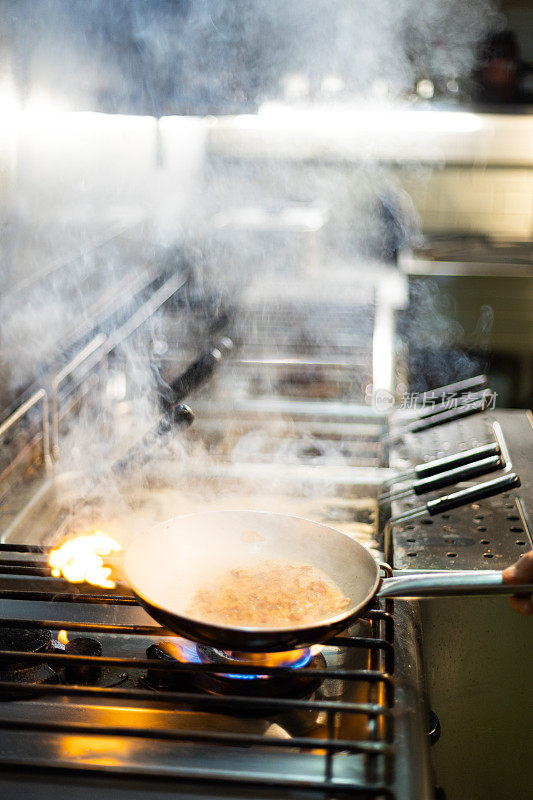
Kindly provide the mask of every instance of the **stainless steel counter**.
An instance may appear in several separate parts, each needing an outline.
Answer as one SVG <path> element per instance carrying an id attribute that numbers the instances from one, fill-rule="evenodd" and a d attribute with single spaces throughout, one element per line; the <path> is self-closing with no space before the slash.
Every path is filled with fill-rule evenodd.
<path id="1" fill-rule="evenodd" d="M 472 800 L 508 798 L 527 800 L 531 795 L 531 777 L 527 768 L 533 724 L 531 717 L 531 665 L 533 661 L 532 621 L 513 612 L 505 599 L 488 597 L 426 601 L 413 605 L 420 609 L 426 684 L 430 707 L 438 716 L 442 731 L 440 739 L 431 751 L 437 783 L 443 787 L 447 800 Z M 531 411 L 496 411 L 492 421 L 499 424 L 509 448 L 513 469 L 521 475 L 522 487 L 511 495 L 485 501 L 432 520 L 432 524 L 421 524 L 393 533 L 395 569 L 493 568 L 506 566 L 532 546 L 529 511 L 533 506 L 533 434 Z M 421 441 L 413 457 L 414 462 L 429 458 L 442 449 L 464 449 L 472 441 L 462 437 L 449 425 Z M 491 425 L 478 420 L 468 427 L 474 441 L 483 441 L 491 437 Z"/>

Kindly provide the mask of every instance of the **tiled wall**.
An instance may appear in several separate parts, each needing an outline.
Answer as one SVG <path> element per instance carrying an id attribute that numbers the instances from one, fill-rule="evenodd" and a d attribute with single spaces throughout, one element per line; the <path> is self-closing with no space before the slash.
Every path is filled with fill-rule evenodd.
<path id="1" fill-rule="evenodd" d="M 489 234 L 500 238 L 521 240 L 533 238 L 533 168 L 497 168 L 455 167 L 451 166 L 422 173 L 410 173 L 404 170 L 399 176 L 400 183 L 412 199 L 420 216 L 423 232 L 457 232 Z"/>
<path id="2" fill-rule="evenodd" d="M 282 159 L 287 163 L 300 161 L 312 167 L 322 163 L 337 164 L 349 174 L 359 172 L 368 176 L 374 168 L 377 182 L 382 174 L 392 172 L 411 197 L 420 216 L 424 232 L 481 233 L 505 239 L 533 239 L 533 114 L 478 114 L 468 111 L 442 112 L 431 109 L 408 110 L 400 109 L 345 109 L 337 119 L 321 116 L 317 111 L 279 110 L 253 116 L 220 118 L 207 127 L 208 152 L 215 155 L 257 162 Z"/>

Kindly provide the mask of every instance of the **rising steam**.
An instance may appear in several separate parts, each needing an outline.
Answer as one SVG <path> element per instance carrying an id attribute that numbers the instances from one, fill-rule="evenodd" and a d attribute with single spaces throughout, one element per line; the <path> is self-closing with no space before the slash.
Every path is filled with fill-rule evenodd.
<path id="1" fill-rule="evenodd" d="M 272 100 L 302 107 L 352 104 L 401 102 L 421 77 L 437 74 L 456 80 L 471 70 L 477 41 L 498 22 L 492 4 L 483 0 L 271 0 L 168 2 L 164 0 L 44 0 L 1 4 L 10 46 L 1 68 L 13 148 L 3 164 L 10 186 L 2 207 L 4 296 L 0 306 L 3 374 L 10 377 L 4 405 L 58 366 L 64 341 L 81 342 L 103 295 L 122 281 L 125 307 L 137 307 L 131 288 L 159 258 L 177 264 L 184 249 L 195 276 L 196 298 L 210 305 L 212 315 L 238 300 L 237 292 L 262 274 L 275 286 L 293 282 L 308 298 L 299 310 L 303 332 L 321 342 L 332 336 L 331 318 L 324 305 L 324 281 L 319 273 L 300 272 L 303 253 L 279 248 L 277 240 L 236 231 L 219 216 L 242 206 L 266 208 L 273 219 L 288 202 L 315 220 L 328 210 L 320 238 L 324 265 L 347 257 L 353 265 L 349 285 L 353 298 L 365 296 L 368 267 L 379 269 L 383 231 L 375 215 L 376 199 L 383 196 L 405 206 L 393 175 L 375 160 L 370 139 L 367 155 L 355 164 L 285 161 L 273 157 L 251 161 L 226 158 L 210 150 L 210 120 L 179 120 L 176 115 L 252 114 Z M 127 338 L 100 384 L 108 389 L 84 407 L 62 443 L 62 467 L 79 474 L 78 494 L 66 502 L 78 514 L 80 497 L 99 497 L 119 516 L 126 505 L 112 463 L 159 418 L 158 386 L 150 365 L 154 351 L 164 356 L 168 332 L 157 315 L 142 335 Z M 177 439 L 158 452 L 160 462 L 139 470 L 132 480 L 145 489 L 158 469 L 179 477 L 192 461 L 198 466 L 203 453 L 201 445 Z M 237 314 L 243 341 L 270 315 L 277 300 L 263 295 L 253 315 Z M 197 322 L 184 311 L 173 354 L 187 362 L 187 347 L 195 339 Z M 431 334 L 444 346 L 454 332 L 443 312 Z M 240 458 L 261 434 L 250 432 L 239 442 L 235 456 Z M 154 519 L 177 513 L 176 507 L 152 511 Z M 361 315 L 361 333 L 368 336 L 367 320 Z M 59 260 L 71 266 L 56 270 Z M 121 380 L 128 386 L 121 396 Z"/>

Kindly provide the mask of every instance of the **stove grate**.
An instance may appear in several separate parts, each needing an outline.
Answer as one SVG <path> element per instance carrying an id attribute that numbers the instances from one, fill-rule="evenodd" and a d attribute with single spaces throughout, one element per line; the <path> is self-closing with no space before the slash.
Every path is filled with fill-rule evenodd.
<path id="1" fill-rule="evenodd" d="M 366 653 L 368 669 L 331 665 L 300 669 L 297 674 L 330 682 L 365 686 L 364 700 L 342 700 L 343 695 L 319 698 L 240 695 L 237 684 L 231 694 L 211 694 L 184 682 L 177 690 L 156 691 L 144 688 L 135 677 L 146 670 L 174 671 L 188 679 L 198 673 L 220 674 L 220 664 L 194 663 L 131 657 L 130 652 L 143 652 L 142 639 L 175 636 L 158 625 L 128 624 L 83 620 L 83 603 L 89 603 L 94 615 L 95 606 L 116 606 L 116 615 L 137 603 L 128 590 L 82 589 L 78 595 L 73 585 L 45 574 L 44 565 L 30 574 L 25 569 L 25 557 L 36 563 L 40 552 L 45 559 L 46 548 L 10 544 L 0 546 L 0 600 L 10 607 L 9 628 L 78 632 L 105 637 L 109 655 L 73 655 L 58 648 L 50 652 L 23 652 L 0 649 L 0 664 L 22 660 L 29 665 L 47 665 L 58 672 L 59 682 L 33 686 L 14 681 L 0 681 L 0 693 L 5 697 L 11 691 L 16 699 L 0 703 L 0 763 L 5 769 L 70 770 L 123 774 L 124 762 L 95 758 L 44 759 L 23 747 L 4 747 L 9 736 L 81 737 L 84 741 L 121 740 L 129 750 L 137 741 L 146 749 L 155 745 L 174 748 L 171 764 L 140 758 L 126 765 L 129 773 L 164 779 L 170 777 L 221 787 L 232 785 L 265 790 L 295 790 L 327 797 L 348 795 L 372 798 L 393 798 L 394 742 L 394 609 L 390 601 L 382 608 L 377 606 L 365 613 L 367 636 L 346 634 L 329 640 L 326 647 Z M 286 736 L 217 728 L 209 730 L 180 726 L 180 712 L 271 719 L 288 714 L 321 714 L 323 733 L 318 737 L 307 730 Z M 62 668 L 108 668 L 134 676 L 133 680 L 117 686 L 73 685 L 61 678 Z M 232 674 L 282 676 L 291 672 L 290 667 L 232 664 Z M 105 712 L 99 719 L 69 715 L 68 709 L 80 703 L 97 706 Z M 142 724 L 142 711 L 165 707 L 167 722 L 160 725 Z M 82 615 L 78 621 L 56 618 L 53 610 L 65 601 Z M 347 736 L 345 723 L 349 717 L 358 718 L 363 735 Z M 44 601 L 37 619 L 22 612 L 27 601 Z M 40 705 L 55 701 L 62 713 L 39 714 Z M 190 747 L 202 749 L 203 763 L 190 766 Z M 120 715 L 125 707 L 138 713 L 132 725 Z M 219 749 L 234 755 L 221 764 Z M 126 657 L 120 643 L 133 642 Z M 25 714 L 12 713 L 23 704 Z M 297 757 L 297 769 L 287 756 Z M 32 704 L 36 713 L 27 713 Z"/>

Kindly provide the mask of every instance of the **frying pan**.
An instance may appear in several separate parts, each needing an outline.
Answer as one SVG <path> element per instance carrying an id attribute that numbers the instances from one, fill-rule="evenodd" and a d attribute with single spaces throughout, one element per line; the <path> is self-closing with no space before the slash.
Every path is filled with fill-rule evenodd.
<path id="1" fill-rule="evenodd" d="M 379 565 L 367 549 L 348 535 L 328 526 L 298 517 L 258 511 L 230 511 L 201 512 L 171 519 L 156 526 L 145 536 L 137 537 L 125 554 L 124 569 L 131 588 L 146 611 L 166 628 L 187 638 L 219 648 L 250 652 L 281 651 L 299 648 L 327 639 L 345 629 L 365 611 L 375 597 L 423 597 L 439 595 L 451 595 L 532 592 L 533 586 L 504 585 L 501 571 L 437 572 L 382 579 Z M 294 627 L 239 627 L 215 624 L 189 615 L 186 610 L 196 592 L 232 569 L 253 564 L 259 565 L 269 559 L 312 565 L 331 578 L 350 601 L 349 606 L 339 614 Z M 260 536 L 250 537 L 251 530 Z"/>

